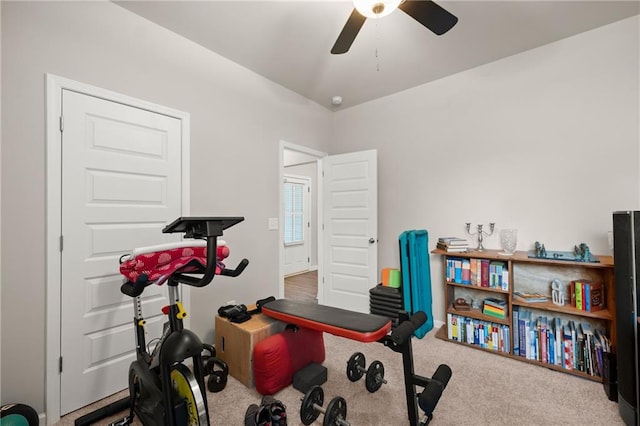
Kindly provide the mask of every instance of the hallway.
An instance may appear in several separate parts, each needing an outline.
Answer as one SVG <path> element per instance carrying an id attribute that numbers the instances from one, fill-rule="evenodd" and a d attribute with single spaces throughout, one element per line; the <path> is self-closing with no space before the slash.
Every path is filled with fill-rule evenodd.
<path id="1" fill-rule="evenodd" d="M 304 273 L 293 275 L 285 278 L 285 299 L 307 301 L 317 303 L 318 275 L 317 270 Z"/>

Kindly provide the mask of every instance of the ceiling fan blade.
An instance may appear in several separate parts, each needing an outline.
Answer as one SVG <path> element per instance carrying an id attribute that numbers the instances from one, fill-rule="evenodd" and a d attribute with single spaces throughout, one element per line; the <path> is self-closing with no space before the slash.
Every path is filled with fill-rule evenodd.
<path id="1" fill-rule="evenodd" d="M 437 35 L 442 35 L 448 31 L 458 22 L 458 18 L 443 8 L 432 1 L 421 0 L 417 1 L 412 1 L 408 0 L 399 5 L 399 8 Z"/>
<path id="2" fill-rule="evenodd" d="M 354 9 L 347 21 L 331 50 L 331 54 L 342 54 L 347 52 L 351 46 L 361 28 L 366 20 L 366 17 L 362 16 L 356 9 Z"/>

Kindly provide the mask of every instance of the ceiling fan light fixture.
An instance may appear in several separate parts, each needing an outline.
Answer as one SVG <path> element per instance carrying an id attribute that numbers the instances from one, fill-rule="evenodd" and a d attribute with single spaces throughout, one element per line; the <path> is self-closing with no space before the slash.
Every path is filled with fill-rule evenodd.
<path id="1" fill-rule="evenodd" d="M 398 8 L 402 0 L 353 0 L 354 6 L 359 13 L 367 18 L 380 18 L 388 15 Z"/>

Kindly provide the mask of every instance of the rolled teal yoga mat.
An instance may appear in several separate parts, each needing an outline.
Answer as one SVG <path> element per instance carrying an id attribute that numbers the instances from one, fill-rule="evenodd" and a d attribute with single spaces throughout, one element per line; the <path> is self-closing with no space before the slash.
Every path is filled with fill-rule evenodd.
<path id="1" fill-rule="evenodd" d="M 427 321 L 419 328 L 415 332 L 416 337 L 421 338 L 433 328 L 432 297 L 430 271 L 430 259 L 428 249 L 428 232 L 425 230 L 409 230 L 402 233 L 399 237 L 403 300 L 405 310 L 411 314 L 421 311 L 427 313 Z"/>

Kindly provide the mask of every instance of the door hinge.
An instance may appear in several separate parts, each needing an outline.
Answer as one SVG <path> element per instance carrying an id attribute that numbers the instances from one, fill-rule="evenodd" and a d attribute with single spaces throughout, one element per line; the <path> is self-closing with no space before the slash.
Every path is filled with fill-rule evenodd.
<path id="1" fill-rule="evenodd" d="M 59 239 L 59 251 L 62 252 L 63 250 L 63 236 L 60 236 Z"/>
<path id="2" fill-rule="evenodd" d="M 63 360 L 62 356 L 60 356 L 59 361 L 59 372 L 62 373 L 63 369 Z"/>
<path id="3" fill-rule="evenodd" d="M 61 133 L 62 131 L 63 133 L 64 127 L 64 121 L 63 116 L 60 116 L 59 123 Z"/>

